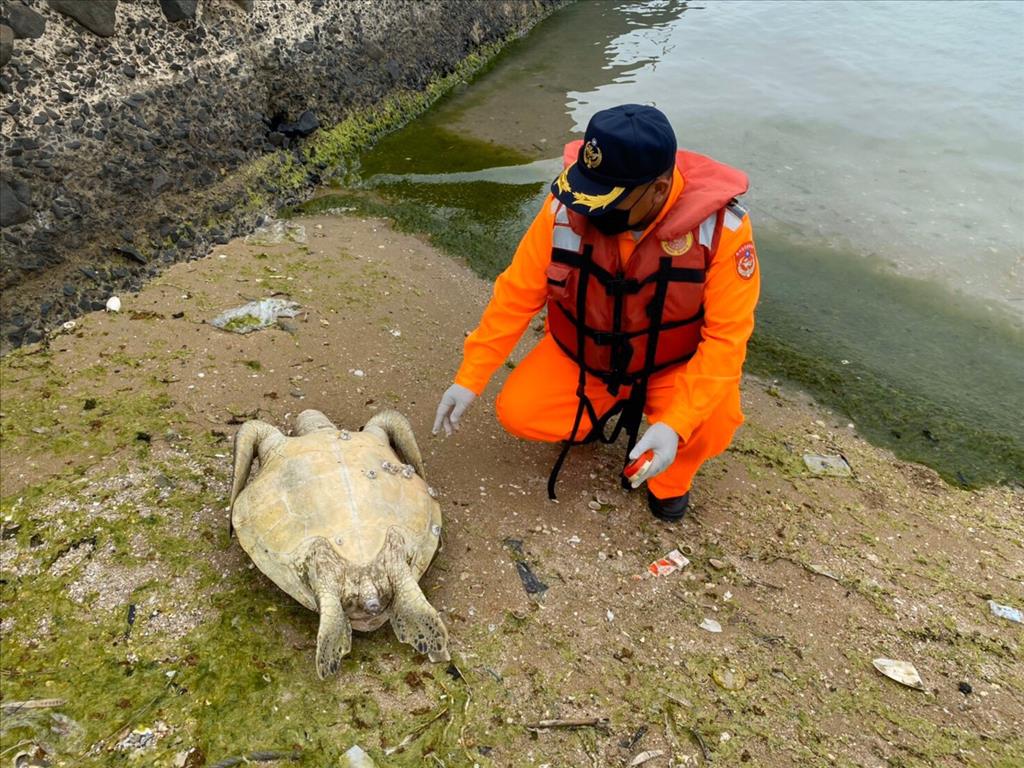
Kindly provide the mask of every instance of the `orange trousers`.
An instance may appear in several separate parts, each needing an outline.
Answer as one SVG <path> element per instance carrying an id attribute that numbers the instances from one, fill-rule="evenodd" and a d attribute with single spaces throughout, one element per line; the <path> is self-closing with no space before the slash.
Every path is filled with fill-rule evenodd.
<path id="1" fill-rule="evenodd" d="M 499 422 L 509 433 L 525 439 L 549 442 L 563 441 L 569 438 L 579 403 L 576 393 L 579 373 L 577 365 L 560 349 L 549 333 L 539 343 L 511 373 L 495 401 Z M 712 413 L 709 419 L 699 425 L 685 443 L 680 443 L 675 460 L 669 468 L 647 481 L 650 491 L 659 498 L 679 496 L 689 491 L 695 474 L 703 463 L 726 449 L 743 418 L 740 408 L 739 391 L 737 386 Z M 644 412 L 650 424 L 659 421 L 659 415 L 666 411 L 673 396 L 671 369 L 651 376 Z M 602 381 L 587 375 L 585 391 L 599 416 L 605 413 L 619 400 L 628 397 L 630 388 L 624 387 L 616 397 L 611 396 Z M 591 422 L 584 411 L 576 439 L 580 440 L 592 430 Z"/>

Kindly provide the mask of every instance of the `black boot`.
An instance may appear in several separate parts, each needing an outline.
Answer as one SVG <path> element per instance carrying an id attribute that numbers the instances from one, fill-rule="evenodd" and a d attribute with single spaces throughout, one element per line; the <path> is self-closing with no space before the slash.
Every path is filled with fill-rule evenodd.
<path id="1" fill-rule="evenodd" d="M 648 489 L 647 497 L 650 510 L 655 517 L 667 522 L 677 522 L 683 519 L 689 505 L 689 492 L 679 496 L 661 499 L 657 497 Z"/>

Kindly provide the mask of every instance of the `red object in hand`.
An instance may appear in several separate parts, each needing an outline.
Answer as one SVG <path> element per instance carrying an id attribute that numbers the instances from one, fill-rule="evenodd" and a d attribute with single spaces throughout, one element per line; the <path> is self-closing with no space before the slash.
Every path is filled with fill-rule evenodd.
<path id="1" fill-rule="evenodd" d="M 632 485 L 634 479 L 648 468 L 652 462 L 654 457 L 654 450 L 648 450 L 635 460 L 628 464 L 623 471 L 623 474 Z"/>

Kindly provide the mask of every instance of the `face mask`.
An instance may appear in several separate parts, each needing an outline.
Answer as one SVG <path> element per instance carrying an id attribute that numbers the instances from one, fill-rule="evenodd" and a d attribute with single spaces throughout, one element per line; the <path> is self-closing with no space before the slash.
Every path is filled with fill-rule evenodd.
<path id="1" fill-rule="evenodd" d="M 589 218 L 590 223 L 602 234 L 611 236 L 619 234 L 629 229 L 629 217 L 632 209 L 623 210 L 621 209 L 612 209 L 602 214 Z"/>
<path id="2" fill-rule="evenodd" d="M 647 194 L 647 189 L 630 208 L 626 209 L 613 208 L 598 216 L 589 217 L 590 222 L 601 234 L 612 236 L 622 233 L 630 229 L 629 219 L 633 210 Z"/>

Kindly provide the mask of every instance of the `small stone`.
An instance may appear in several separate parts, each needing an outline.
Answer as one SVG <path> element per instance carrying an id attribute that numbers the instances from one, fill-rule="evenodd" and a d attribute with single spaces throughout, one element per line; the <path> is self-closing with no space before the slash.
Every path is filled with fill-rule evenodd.
<path id="1" fill-rule="evenodd" d="M 151 194 L 158 195 L 167 189 L 172 185 L 172 181 L 168 174 L 161 170 L 155 174 L 155 175 L 152 181 L 151 188 Z"/>
<path id="2" fill-rule="evenodd" d="M 15 194 L 13 189 L 6 180 L 0 179 L 0 229 L 25 222 L 30 218 L 30 209 L 22 203 Z"/>
<path id="3" fill-rule="evenodd" d="M 298 44 L 297 48 L 304 53 L 312 54 L 315 50 L 315 45 L 313 41 L 309 40 L 305 40 Z"/>
<path id="4" fill-rule="evenodd" d="M 725 567 L 725 563 L 721 560 L 713 558 L 709 559 L 709 563 L 711 567 L 717 570 L 721 570 Z"/>
<path id="5" fill-rule="evenodd" d="M 49 122 L 49 117 L 45 112 L 41 112 L 34 116 L 32 122 L 36 125 L 43 125 Z"/>
<path id="6" fill-rule="evenodd" d="M 0 67 L 6 65 L 13 55 L 14 34 L 10 27 L 4 25 L 0 25 Z"/>

